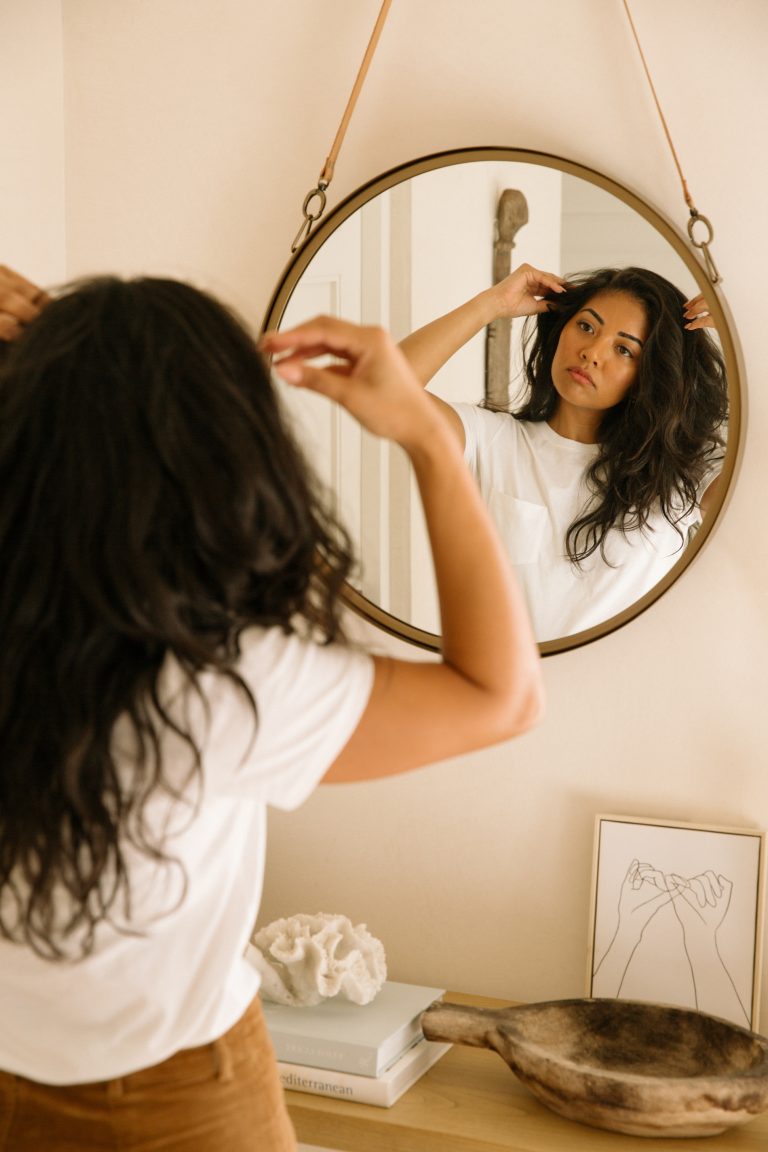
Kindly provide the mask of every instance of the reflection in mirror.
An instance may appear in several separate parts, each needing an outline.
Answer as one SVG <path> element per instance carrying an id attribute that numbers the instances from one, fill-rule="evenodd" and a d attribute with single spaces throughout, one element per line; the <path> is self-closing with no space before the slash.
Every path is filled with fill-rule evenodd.
<path id="1" fill-rule="evenodd" d="M 533 322 L 524 355 L 524 387 L 511 412 L 436 401 L 455 431 L 524 593 L 538 640 L 545 642 L 582 632 L 634 604 L 668 573 L 701 523 L 703 503 L 722 466 L 728 394 L 721 354 L 704 329 L 685 330 L 686 299 L 668 280 L 643 268 L 603 269 L 566 280 L 524 264 L 503 280 L 405 339 L 403 349 L 423 384 L 468 336 L 499 317 L 529 317 Z"/>
<path id="2" fill-rule="evenodd" d="M 391 181 L 329 219 L 278 288 L 266 325 L 286 327 L 320 311 L 386 327 L 400 340 L 483 293 L 509 269 L 527 263 L 565 278 L 587 269 L 632 265 L 651 270 L 675 284 L 685 301 L 706 292 L 706 306 L 722 327 L 722 310 L 692 256 L 662 233 L 650 210 L 642 214 L 605 180 L 548 157 L 549 163 L 502 159 L 455 161 Z M 689 511 L 676 529 L 653 514 L 652 530 L 628 532 L 629 549 L 620 547 L 623 533 L 614 528 L 594 553 L 580 562 L 568 558 L 566 538 L 575 516 L 571 498 L 567 520 L 547 511 L 553 475 L 535 461 L 521 491 L 512 465 L 480 467 L 478 479 L 525 589 L 544 652 L 570 647 L 623 622 L 645 606 L 674 579 L 701 542 L 693 535 L 701 516 Z M 372 439 L 321 397 L 291 393 L 288 399 L 316 467 L 337 498 L 339 513 L 353 532 L 361 559 L 359 608 L 386 627 L 427 646 L 438 646 L 439 621 L 431 565 L 420 506 L 405 458 L 396 447 Z M 488 315 L 439 365 L 428 388 L 447 403 L 465 405 L 458 428 L 495 421 L 517 426 L 510 416 L 481 411 L 487 405 L 518 410 L 525 397 L 522 316 L 509 320 Z M 546 418 L 537 430 L 582 479 L 598 448 L 566 427 L 556 433 Z M 701 439 L 708 466 L 693 466 L 690 493 L 704 488 L 721 461 L 716 432 Z M 627 577 L 627 560 L 642 552 L 644 559 L 634 575 Z M 610 299 L 634 302 L 625 292 Z M 631 317 L 613 325 L 623 332 Z M 591 497 L 582 483 L 580 502 Z M 723 420 L 722 403 L 713 424 Z"/>

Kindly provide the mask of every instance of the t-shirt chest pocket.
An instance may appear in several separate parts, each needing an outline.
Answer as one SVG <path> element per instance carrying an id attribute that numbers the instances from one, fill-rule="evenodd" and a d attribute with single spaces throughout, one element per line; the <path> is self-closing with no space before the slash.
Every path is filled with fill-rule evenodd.
<path id="1" fill-rule="evenodd" d="M 545 506 L 527 501 L 521 500 L 499 489 L 493 488 L 489 492 L 488 508 L 497 531 L 512 564 L 521 565 L 536 563 L 540 556 L 546 536 L 548 524 L 548 512 Z"/>

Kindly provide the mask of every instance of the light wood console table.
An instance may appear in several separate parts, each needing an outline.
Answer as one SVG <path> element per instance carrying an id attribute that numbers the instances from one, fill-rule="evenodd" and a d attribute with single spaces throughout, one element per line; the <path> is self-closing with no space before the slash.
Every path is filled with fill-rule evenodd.
<path id="1" fill-rule="evenodd" d="M 489 1050 L 454 1045 L 393 1107 L 386 1109 L 290 1091 L 285 1094 L 299 1141 L 345 1152 L 768 1152 L 768 1113 L 714 1137 L 678 1139 L 629 1137 L 570 1122 L 545 1108 L 520 1083 L 499 1055 Z M 494 1008 L 508 1006 L 510 1002 L 448 992 L 446 1001 Z"/>

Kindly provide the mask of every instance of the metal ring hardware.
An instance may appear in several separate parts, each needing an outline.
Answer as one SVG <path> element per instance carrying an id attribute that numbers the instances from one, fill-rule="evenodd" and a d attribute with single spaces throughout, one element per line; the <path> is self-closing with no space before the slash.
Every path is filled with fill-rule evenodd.
<path id="1" fill-rule="evenodd" d="M 322 215 L 326 206 L 326 190 L 328 186 L 327 182 L 320 180 L 315 188 L 311 189 L 303 201 L 302 210 L 304 219 L 291 247 L 291 252 L 296 252 L 299 247 L 309 236 L 313 225 Z M 310 211 L 310 205 L 317 196 L 319 203 L 318 211 Z"/>
<path id="2" fill-rule="evenodd" d="M 714 238 L 714 231 L 710 221 L 706 216 L 699 214 L 696 209 L 692 207 L 687 225 L 688 235 L 693 246 L 700 249 L 710 278 L 713 283 L 717 283 L 721 278 L 717 268 L 709 250 L 709 246 Z M 694 232 L 695 226 L 700 223 L 706 230 L 706 237 L 700 240 L 696 240 Z"/>

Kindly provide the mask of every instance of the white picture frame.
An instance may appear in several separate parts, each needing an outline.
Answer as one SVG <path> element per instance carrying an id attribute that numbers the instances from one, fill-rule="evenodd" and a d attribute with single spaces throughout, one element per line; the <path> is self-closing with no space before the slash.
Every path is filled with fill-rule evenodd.
<path id="1" fill-rule="evenodd" d="M 693 824 L 653 818 L 598 814 L 595 821 L 586 993 L 591 997 L 648 1001 L 701 1011 L 758 1031 L 765 855 L 765 834 L 762 830 Z"/>

